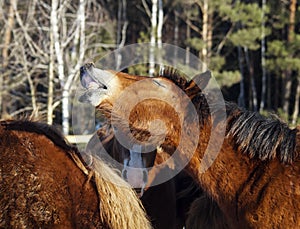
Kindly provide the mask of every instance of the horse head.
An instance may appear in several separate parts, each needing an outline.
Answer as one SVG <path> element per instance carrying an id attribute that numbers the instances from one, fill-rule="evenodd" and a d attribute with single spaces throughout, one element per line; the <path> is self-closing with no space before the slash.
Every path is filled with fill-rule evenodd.
<path id="1" fill-rule="evenodd" d="M 149 77 L 132 75 L 120 72 L 98 69 L 92 64 L 86 64 L 80 68 L 80 74 L 81 84 L 86 90 L 79 100 L 82 102 L 90 103 L 105 114 L 108 121 L 115 131 L 115 135 L 122 145 L 121 149 L 115 151 L 119 153 L 119 162 L 123 163 L 124 169 L 122 174 L 130 183 L 139 182 L 132 186 L 137 186 L 146 181 L 147 177 L 145 169 L 155 162 L 152 156 L 146 157 L 147 152 L 156 152 L 157 147 L 171 155 L 175 152 L 176 149 L 183 141 L 185 145 L 178 149 L 184 151 L 183 147 L 192 148 L 188 145 L 195 144 L 196 141 L 190 141 L 190 135 L 197 136 L 198 131 L 184 127 L 184 122 L 194 108 L 194 104 L 191 102 L 194 98 L 198 99 L 202 92 L 201 89 L 205 88 L 211 76 L 209 72 L 197 75 L 192 80 L 188 80 L 175 72 L 167 70 L 157 77 Z M 182 160 L 187 161 L 186 156 L 181 154 Z M 139 171 L 133 175 L 134 169 L 129 168 L 135 168 Z M 181 138 L 184 131 L 187 138 Z M 196 124 L 198 117 L 193 117 Z"/>
<path id="2" fill-rule="evenodd" d="M 115 129 L 124 131 L 124 137 L 128 136 L 124 129 L 133 134 L 135 138 L 142 142 L 151 142 L 152 145 L 159 145 L 158 143 L 164 140 L 180 130 L 183 119 L 187 116 L 190 111 L 187 107 L 191 104 L 191 100 L 197 95 L 201 94 L 201 89 L 205 88 L 211 77 L 210 72 L 206 72 L 195 76 L 192 80 L 188 80 L 176 73 L 167 70 L 159 76 L 155 77 L 149 77 L 132 75 L 121 72 L 117 72 L 110 70 L 104 70 L 96 68 L 93 64 L 89 63 L 80 68 L 80 77 L 82 86 L 87 90 L 79 97 L 79 101 L 89 103 L 105 114 L 108 120 L 112 121 Z"/>

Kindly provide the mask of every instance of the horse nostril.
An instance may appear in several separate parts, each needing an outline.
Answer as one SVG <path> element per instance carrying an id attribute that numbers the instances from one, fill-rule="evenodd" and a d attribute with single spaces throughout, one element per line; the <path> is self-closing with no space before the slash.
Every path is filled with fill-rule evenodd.
<path id="1" fill-rule="evenodd" d="M 143 170 L 143 182 L 146 184 L 148 181 L 148 171 L 147 170 Z"/>
<path id="2" fill-rule="evenodd" d="M 92 67 L 94 67 L 94 64 L 92 63 L 86 63 L 88 64 L 84 64 L 84 65 L 80 67 L 80 77 L 84 76 L 84 75 L 86 72 L 88 70 Z"/>
<path id="3" fill-rule="evenodd" d="M 128 170 L 124 169 L 122 171 L 122 178 L 127 181 L 127 171 Z"/>
<path id="4" fill-rule="evenodd" d="M 83 67 L 80 67 L 80 78 L 82 78 L 86 71 L 86 67 L 85 66 L 81 66 Z"/>
<path id="5" fill-rule="evenodd" d="M 143 188 L 134 188 L 135 191 L 138 195 L 140 198 L 143 194 Z"/>

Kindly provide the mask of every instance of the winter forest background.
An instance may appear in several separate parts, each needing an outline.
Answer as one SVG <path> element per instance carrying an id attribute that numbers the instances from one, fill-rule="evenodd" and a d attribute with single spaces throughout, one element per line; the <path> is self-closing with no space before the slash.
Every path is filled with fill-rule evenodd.
<path id="1" fill-rule="evenodd" d="M 168 43 L 178 46 L 199 57 L 207 64 L 221 86 L 226 100 L 234 101 L 250 110 L 259 111 L 265 114 L 267 110 L 277 114 L 292 125 L 297 124 L 299 116 L 300 82 L 300 22 L 299 6 L 296 0 L 170 0 L 67 0 L 0 0 L 0 51 L 1 66 L 0 77 L 0 110 L 1 118 L 15 118 L 32 114 L 40 120 L 61 126 L 65 134 L 72 133 L 71 116 L 71 103 L 80 66 L 96 56 L 100 56 L 125 45 L 143 42 L 160 43 Z M 145 74 L 145 69 L 141 69 L 137 74 Z"/>

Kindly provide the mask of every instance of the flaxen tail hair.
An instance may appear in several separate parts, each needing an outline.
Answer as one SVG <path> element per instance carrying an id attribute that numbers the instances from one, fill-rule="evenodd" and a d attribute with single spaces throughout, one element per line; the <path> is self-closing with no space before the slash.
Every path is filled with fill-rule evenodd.
<path id="1" fill-rule="evenodd" d="M 94 177 L 98 193 L 100 197 L 105 197 L 100 200 L 100 205 L 101 219 L 105 220 L 113 228 L 152 228 L 146 216 L 145 211 L 140 200 L 138 198 L 136 194 L 129 184 L 124 181 L 120 176 L 101 160 L 97 158 L 93 158 L 92 166 L 94 171 Z"/>

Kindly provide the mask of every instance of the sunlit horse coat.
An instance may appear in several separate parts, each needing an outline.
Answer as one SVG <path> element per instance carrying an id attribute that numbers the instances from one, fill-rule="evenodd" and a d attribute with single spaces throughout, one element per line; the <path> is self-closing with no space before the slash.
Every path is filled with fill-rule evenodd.
<path id="1" fill-rule="evenodd" d="M 100 160 L 93 158 L 93 165 L 97 167 L 97 171 L 91 170 L 86 165 L 77 149 L 73 146 L 69 145 L 58 131 L 52 127 L 42 123 L 25 121 L 0 121 L 0 228 L 109 228 L 113 229 L 120 228 L 151 228 L 140 201 L 130 187 L 116 173 Z"/>
<path id="2" fill-rule="evenodd" d="M 134 136 L 141 141 L 146 140 L 149 135 L 149 123 L 156 119 L 160 119 L 165 124 L 166 130 L 165 140 L 159 144 L 163 150 L 171 155 L 180 143 L 181 124 L 171 107 L 164 103 L 165 98 L 178 100 L 176 109 L 187 122 L 183 129 L 188 133 L 195 133 L 195 119 L 191 119 L 188 112 L 191 105 L 184 95 L 174 93 L 177 86 L 189 97 L 198 114 L 199 126 L 198 136 L 199 140 L 195 152 L 190 160 L 186 169 L 205 191 L 207 195 L 217 203 L 226 221 L 230 228 L 296 228 L 300 226 L 300 157 L 299 130 L 290 128 L 276 118 L 266 118 L 258 114 L 244 110 L 232 104 L 226 104 L 225 109 L 221 106 L 212 115 L 205 96 L 199 88 L 204 88 L 209 79 L 206 75 L 199 75 L 189 81 L 178 75 L 174 74 L 168 75 L 147 80 L 152 83 L 143 84 L 138 87 L 131 87 L 131 95 L 143 93 L 155 93 L 160 95 L 161 101 L 150 99 L 136 105 L 130 114 L 129 122 L 130 129 Z M 87 92 L 81 97 L 81 101 L 92 103 L 119 124 L 128 122 L 128 118 L 123 116 L 127 113 L 126 101 L 118 104 L 118 108 L 112 112 L 113 104 L 118 101 L 120 95 L 127 87 L 146 78 L 132 75 L 97 69 L 92 65 L 88 64 L 81 69 L 81 78 L 83 86 L 87 88 Z M 208 164 L 202 158 L 208 146 L 212 128 L 217 132 L 225 127 L 226 131 L 223 144 L 211 146 L 216 148 L 221 147 L 215 160 L 204 173 L 201 169 L 201 162 Z M 187 152 L 194 143 L 187 138 L 180 149 L 180 159 L 188 158 Z M 225 122 L 218 120 L 218 111 L 227 113 Z M 219 107 L 218 101 L 213 106 Z M 160 130 L 155 130 L 158 134 Z"/>

